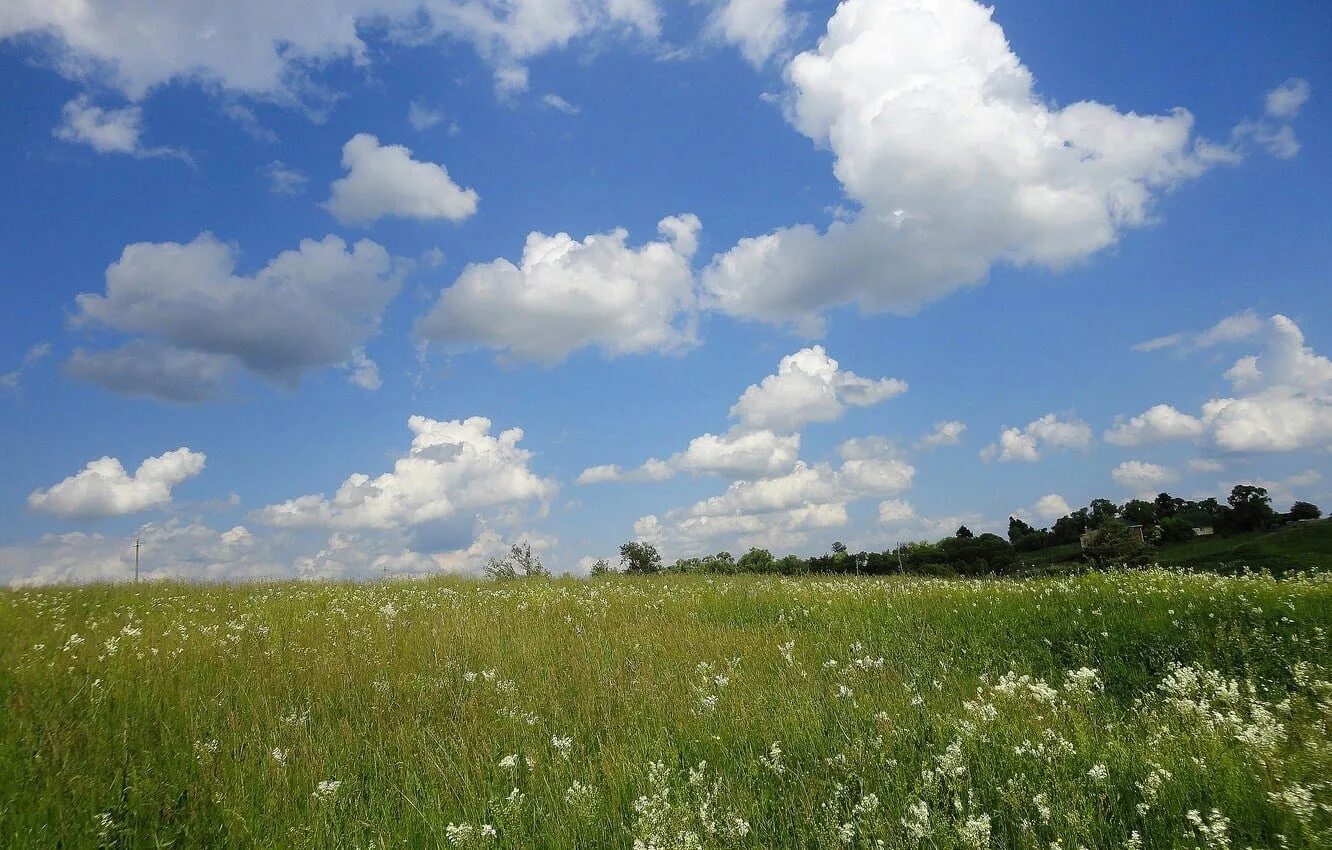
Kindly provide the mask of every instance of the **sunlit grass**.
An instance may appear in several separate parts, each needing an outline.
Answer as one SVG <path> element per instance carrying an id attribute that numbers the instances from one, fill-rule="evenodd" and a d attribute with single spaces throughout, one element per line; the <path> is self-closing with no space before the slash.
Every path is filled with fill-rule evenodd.
<path id="1" fill-rule="evenodd" d="M 281 584 L 234 587 L 148 585 L 13 591 L 0 596 L 0 835 L 11 846 L 512 847 L 1088 847 L 1325 847 L 1332 843 L 1332 581 L 1141 572 L 1029 581 L 746 577 L 390 583 L 367 585 Z"/>

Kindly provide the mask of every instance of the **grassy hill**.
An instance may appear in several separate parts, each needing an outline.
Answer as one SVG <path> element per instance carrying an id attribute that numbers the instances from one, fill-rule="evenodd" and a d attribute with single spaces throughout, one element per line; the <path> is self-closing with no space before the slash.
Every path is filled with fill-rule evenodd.
<path id="1" fill-rule="evenodd" d="M 1217 535 L 1198 537 L 1186 542 L 1164 545 L 1157 550 L 1157 562 L 1162 566 L 1226 572 L 1234 572 L 1243 568 L 1267 571 L 1279 575 L 1291 572 L 1314 570 L 1332 571 L 1332 519 L 1315 522 L 1292 524 L 1270 532 L 1227 536 Z M 1070 544 L 1021 555 L 1022 561 L 1036 572 L 1057 565 L 1078 562 L 1080 555 L 1080 545 Z"/>
<path id="2" fill-rule="evenodd" d="M 1277 847 L 1312 850 L 1332 844 L 1332 580 L 1142 570 L 1033 580 L 944 580 L 913 577 L 614 577 L 598 580 L 430 581 L 363 584 L 282 583 L 227 586 L 152 584 L 0 591 L 0 840 L 6 848 L 475 848 L 921 850 L 1019 848 Z M 1266 544 L 1305 546 L 1302 529 Z"/>

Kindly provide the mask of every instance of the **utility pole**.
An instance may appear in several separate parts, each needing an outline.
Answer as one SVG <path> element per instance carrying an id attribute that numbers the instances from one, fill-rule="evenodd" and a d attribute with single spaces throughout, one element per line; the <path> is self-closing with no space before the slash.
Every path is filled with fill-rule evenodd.
<path id="1" fill-rule="evenodd" d="M 137 535 L 134 546 L 135 554 L 135 563 L 134 580 L 136 584 L 139 580 L 139 565 L 140 555 L 141 539 Z"/>

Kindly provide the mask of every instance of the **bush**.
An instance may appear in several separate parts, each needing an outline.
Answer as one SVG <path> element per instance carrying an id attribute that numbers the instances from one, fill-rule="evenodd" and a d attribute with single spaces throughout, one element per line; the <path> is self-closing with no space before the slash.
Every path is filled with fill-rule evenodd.
<path id="1" fill-rule="evenodd" d="M 1083 556 L 1089 564 L 1098 569 L 1106 569 L 1119 566 L 1144 566 L 1153 560 L 1154 551 L 1127 526 L 1119 520 L 1108 520 L 1097 530 L 1089 532 L 1083 543 Z"/>

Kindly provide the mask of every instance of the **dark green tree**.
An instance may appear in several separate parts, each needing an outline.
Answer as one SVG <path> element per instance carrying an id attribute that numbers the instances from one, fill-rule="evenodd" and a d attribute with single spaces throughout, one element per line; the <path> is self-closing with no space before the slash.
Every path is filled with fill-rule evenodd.
<path id="1" fill-rule="evenodd" d="M 1312 520 L 1318 520 L 1322 515 L 1321 509 L 1311 503 L 1303 501 L 1296 501 L 1287 515 L 1291 521 Z"/>
<path id="2" fill-rule="evenodd" d="M 1154 524 L 1157 520 L 1157 510 L 1156 503 L 1135 499 L 1126 503 L 1122 510 L 1122 518 L 1127 524 L 1145 526 Z"/>
<path id="3" fill-rule="evenodd" d="M 961 539 L 970 539 L 975 537 L 974 533 L 964 525 L 961 525 L 955 533 L 955 537 Z"/>
<path id="4" fill-rule="evenodd" d="M 1007 535 L 1010 543 L 1016 545 L 1020 539 L 1035 532 L 1034 528 L 1016 516 L 1010 516 Z"/>
<path id="5" fill-rule="evenodd" d="M 1106 569 L 1122 566 L 1136 567 L 1150 563 L 1153 557 L 1153 550 L 1133 531 L 1125 524 L 1117 519 L 1109 519 L 1105 524 L 1089 533 L 1083 545 L 1083 558 L 1096 569 Z"/>
<path id="6" fill-rule="evenodd" d="M 1235 486 L 1227 500 L 1230 509 L 1225 518 L 1228 530 L 1244 532 L 1264 530 L 1275 522 L 1275 513 L 1271 507 L 1271 500 L 1265 488 L 1253 485 L 1241 484 Z"/>
<path id="7" fill-rule="evenodd" d="M 771 552 L 767 549 L 751 548 L 739 558 L 736 564 L 738 570 L 742 572 L 767 573 L 777 571 L 777 561 Z"/>
<path id="8" fill-rule="evenodd" d="M 624 572 L 631 574 L 650 574 L 660 572 L 662 564 L 661 557 L 655 546 L 644 542 L 631 542 L 623 544 L 620 548 L 621 563 L 624 568 Z"/>

